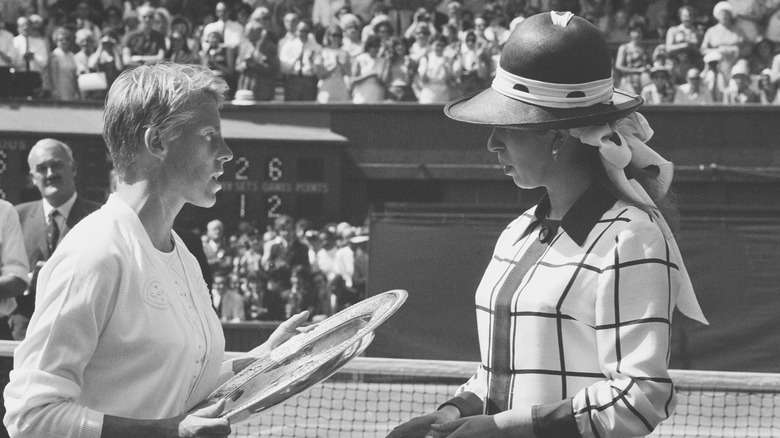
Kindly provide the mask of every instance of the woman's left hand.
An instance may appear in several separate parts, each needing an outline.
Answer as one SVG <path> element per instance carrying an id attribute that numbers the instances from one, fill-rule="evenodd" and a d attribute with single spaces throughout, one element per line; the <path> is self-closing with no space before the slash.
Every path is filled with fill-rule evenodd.
<path id="1" fill-rule="evenodd" d="M 444 437 L 457 438 L 479 437 L 484 438 L 505 438 L 514 437 L 531 438 L 535 437 L 529 408 L 527 413 L 515 411 L 506 411 L 496 415 L 481 415 L 462 418 L 448 423 L 431 425 L 431 429 Z"/>

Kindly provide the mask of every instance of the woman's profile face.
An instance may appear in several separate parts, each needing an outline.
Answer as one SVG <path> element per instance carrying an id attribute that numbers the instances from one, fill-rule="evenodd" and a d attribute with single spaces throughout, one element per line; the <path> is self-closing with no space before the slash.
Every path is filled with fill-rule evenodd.
<path id="1" fill-rule="evenodd" d="M 216 201 L 216 193 L 223 187 L 217 178 L 222 174 L 224 163 L 232 159 L 233 154 L 222 138 L 220 116 L 216 102 L 208 98 L 203 98 L 188 105 L 189 108 L 198 108 L 198 112 L 191 118 L 191 122 L 183 128 L 178 138 L 163 140 L 168 143 L 168 151 L 163 160 L 165 184 L 173 199 L 179 199 L 200 207 L 212 207 Z"/>
<path id="2" fill-rule="evenodd" d="M 511 178 L 518 187 L 528 189 L 544 186 L 549 173 L 548 169 L 554 160 L 551 152 L 554 136 L 552 131 L 522 130 L 496 127 L 493 131 L 488 141 L 488 150 L 497 154 L 498 161 L 504 173 Z"/>

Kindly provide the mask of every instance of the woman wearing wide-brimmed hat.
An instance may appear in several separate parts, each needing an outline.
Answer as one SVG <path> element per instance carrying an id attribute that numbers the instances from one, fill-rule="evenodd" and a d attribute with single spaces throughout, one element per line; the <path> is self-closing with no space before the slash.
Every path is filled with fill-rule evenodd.
<path id="1" fill-rule="evenodd" d="M 538 204 L 509 224 L 499 239 L 475 297 L 482 364 L 474 376 L 434 413 L 418 417 L 394 429 L 390 437 L 616 437 L 645 436 L 672 413 L 677 399 L 668 372 L 672 311 L 676 307 L 689 317 L 705 323 L 672 232 L 657 206 L 671 182 L 672 165 L 644 144 L 653 134 L 645 119 L 635 111 L 643 102 L 638 96 L 613 88 L 610 51 L 600 31 L 587 21 L 568 13 L 550 12 L 529 17 L 514 30 L 502 51 L 496 77 L 490 89 L 450 102 L 444 110 L 454 120 L 494 127 L 487 149 L 496 154 L 505 174 L 521 189 L 544 187 L 547 193 Z"/>

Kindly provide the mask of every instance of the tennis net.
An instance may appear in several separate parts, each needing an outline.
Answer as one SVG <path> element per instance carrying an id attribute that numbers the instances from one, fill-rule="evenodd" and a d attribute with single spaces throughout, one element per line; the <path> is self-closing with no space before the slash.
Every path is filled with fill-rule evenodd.
<path id="1" fill-rule="evenodd" d="M 339 372 L 330 378 L 282 404 L 233 426 L 235 437 L 384 437 L 396 426 L 416 416 L 431 412 L 452 395 L 459 385 L 466 381 L 476 369 L 477 363 L 469 362 L 407 360 L 359 357 L 352 361 Z M 673 416 L 657 427 L 651 437 L 780 437 L 780 374 L 670 370 L 678 392 L 678 406 Z"/>

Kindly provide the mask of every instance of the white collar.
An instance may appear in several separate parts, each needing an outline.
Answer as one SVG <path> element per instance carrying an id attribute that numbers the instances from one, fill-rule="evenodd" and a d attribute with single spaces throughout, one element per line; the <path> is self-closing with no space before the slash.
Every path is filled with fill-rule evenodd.
<path id="1" fill-rule="evenodd" d="M 55 209 L 61 214 L 63 220 L 67 220 L 70 212 L 77 198 L 77 194 L 74 192 L 70 199 Z M 45 218 L 46 216 L 48 218 L 50 212 L 56 208 L 50 204 L 44 197 L 42 200 Z"/>

